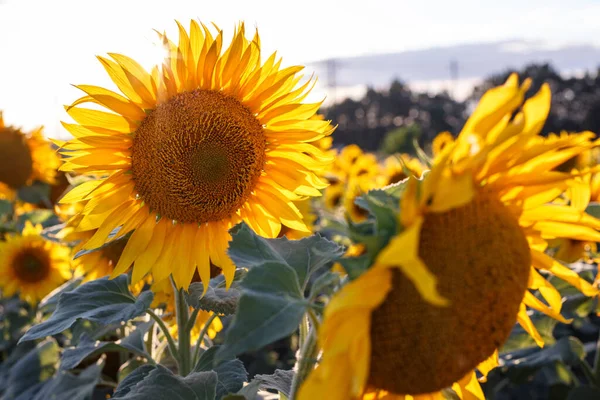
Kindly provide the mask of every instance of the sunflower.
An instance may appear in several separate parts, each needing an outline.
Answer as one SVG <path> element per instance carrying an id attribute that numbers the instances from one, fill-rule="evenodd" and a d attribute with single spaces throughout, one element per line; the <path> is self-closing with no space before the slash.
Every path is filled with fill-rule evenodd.
<path id="1" fill-rule="evenodd" d="M 5 125 L 1 110 L 0 112 L 0 196 L 7 198 L 13 198 L 15 189 L 25 185 L 30 184 L 34 181 L 39 181 L 50 184 L 54 184 L 57 170 L 61 163 L 50 143 L 42 136 L 42 128 L 37 128 L 27 135 L 15 127 Z"/>
<path id="2" fill-rule="evenodd" d="M 70 249 L 57 243 L 46 240 L 41 235 L 42 229 L 41 225 L 34 226 L 27 220 L 21 235 L 7 235 L 4 242 L 0 242 L 0 287 L 5 297 L 10 297 L 19 292 L 21 298 L 31 304 L 36 303 L 71 277 L 70 256 Z"/>
<path id="3" fill-rule="evenodd" d="M 382 187 L 402 181 L 412 175 L 419 178 L 425 170 L 425 166 L 417 159 L 411 157 L 407 154 L 399 154 L 387 157 L 384 161 L 383 167 L 378 178 L 378 186 Z"/>
<path id="4" fill-rule="evenodd" d="M 314 83 L 313 78 L 300 85 L 302 66 L 283 68 L 275 53 L 262 64 L 258 32 L 250 42 L 246 37 L 243 23 L 236 28 L 231 44 L 223 51 L 223 31 L 217 29 L 216 36 L 205 26 L 191 20 L 189 34 L 179 22 L 179 41 L 177 45 L 161 34 L 168 53 L 163 64 L 147 72 L 134 60 L 120 54 L 109 54 L 112 59 L 98 57 L 122 95 L 96 86 L 82 85 L 76 86 L 87 94 L 66 110 L 78 124 L 63 124 L 75 137 L 62 146 L 66 160 L 61 170 L 101 176 L 99 180 L 81 184 L 62 199 L 65 203 L 87 201 L 77 231 L 97 230 L 94 236 L 83 245 L 83 249 L 93 249 L 105 243 L 110 232 L 120 227 L 116 238 L 134 231 L 112 275 L 122 274 L 133 263 L 133 282 L 151 271 L 154 279 L 160 281 L 171 274 L 179 287 L 187 288 L 195 271 L 207 280 L 211 262 L 222 269 L 229 285 L 236 269 L 226 253 L 230 237 L 228 230 L 242 220 L 259 234 L 271 238 L 278 236 L 282 224 L 299 231 L 309 231 L 293 201 L 312 196 L 318 196 L 327 183 L 318 177 L 334 159 L 312 144 L 333 132 L 329 122 L 312 118 L 321 103 L 302 103 Z M 81 108 L 82 103 L 96 103 L 110 112 Z"/>
<path id="5" fill-rule="evenodd" d="M 545 141 L 538 136 L 550 108 L 550 91 L 547 85 L 523 104 L 529 80 L 519 86 L 517 75 L 511 75 L 504 85 L 488 91 L 454 143 L 444 149 L 433 162 L 432 170 L 421 180 L 410 178 L 402 198 L 399 219 L 401 230 L 377 256 L 375 263 L 368 271 L 342 289 L 327 306 L 319 334 L 319 342 L 323 352 L 322 360 L 301 389 L 300 400 L 318 398 L 325 392 L 329 399 L 361 399 L 365 393 L 389 392 L 389 399 L 412 395 L 432 396 L 458 382 L 472 381 L 475 367 L 485 374 L 497 363 L 497 353 L 517 321 L 541 346 L 544 342 L 527 314 L 527 306 L 563 322 L 568 322 L 561 315 L 561 296 L 539 271 L 552 274 L 572 285 L 588 296 L 598 295 L 598 290 L 571 270 L 546 254 L 547 239 L 560 238 L 600 241 L 600 221 L 574 207 L 548 203 L 563 193 L 577 174 L 552 171 L 555 166 L 595 145 L 590 134 L 563 135 L 560 140 Z M 543 300 L 533 295 L 532 290 L 538 290 Z"/>
<path id="6" fill-rule="evenodd" d="M 291 240 L 297 240 L 309 236 L 312 234 L 315 222 L 317 220 L 317 216 L 312 208 L 311 199 L 307 199 L 303 200 L 294 202 L 294 203 L 303 216 L 303 221 L 310 232 L 296 230 L 288 227 L 284 224 L 282 224 L 282 228 L 280 232 L 279 237 L 283 237 L 284 236 Z"/>

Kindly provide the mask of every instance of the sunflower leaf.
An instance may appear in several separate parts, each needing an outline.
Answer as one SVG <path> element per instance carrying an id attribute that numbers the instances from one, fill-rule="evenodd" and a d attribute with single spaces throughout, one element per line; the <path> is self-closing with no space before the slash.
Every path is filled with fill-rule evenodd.
<path id="1" fill-rule="evenodd" d="M 38 344 L 37 346 L 21 356 L 9 369 L 6 385 L 6 392 L 3 393 L 5 399 L 17 399 L 15 398 L 29 399 L 33 398 L 43 387 L 44 382 L 54 375 L 58 361 L 60 350 L 57 343 L 54 339 L 50 338 Z"/>
<path id="2" fill-rule="evenodd" d="M 248 379 L 247 372 L 243 364 L 239 359 L 221 360 L 216 360 L 215 355 L 221 346 L 213 346 L 205 351 L 201 356 L 193 370 L 195 372 L 213 371 L 217 373 L 218 383 L 217 381 L 216 396 L 217 400 L 230 393 L 235 393 L 243 387 L 243 383 Z"/>
<path id="3" fill-rule="evenodd" d="M 62 355 L 60 369 L 65 370 L 72 369 L 78 366 L 84 359 L 108 352 L 119 352 L 132 353 L 135 355 L 143 357 L 151 360 L 151 356 L 145 351 L 143 337 L 151 324 L 142 324 L 134 331 L 117 342 L 103 342 L 93 340 L 87 336 L 83 337 L 76 347 L 65 349 Z"/>
<path id="4" fill-rule="evenodd" d="M 267 389 L 276 390 L 281 393 L 288 397 L 290 396 L 291 387 L 293 378 L 295 374 L 293 370 L 282 370 L 278 369 L 271 375 L 255 375 L 253 382 L 258 381 L 260 389 Z"/>
<path id="5" fill-rule="evenodd" d="M 0 217 L 4 216 L 5 215 L 10 214 L 14 211 L 13 210 L 12 202 L 8 200 L 2 199 L 0 199 Z"/>
<path id="6" fill-rule="evenodd" d="M 301 288 L 305 289 L 312 274 L 321 267 L 337 260 L 343 253 L 343 248 L 337 244 L 316 234 L 299 240 L 289 240 L 284 237 L 276 239 L 266 239 L 259 236 L 244 223 L 238 225 L 231 230 L 232 238 L 229 249 L 229 255 L 236 265 L 250 269 L 271 262 L 278 262 L 289 266 L 295 271 Z"/>
<path id="7" fill-rule="evenodd" d="M 97 385 L 100 380 L 104 363 L 103 359 L 98 362 L 87 367 L 77 375 L 65 371 L 61 371 L 53 378 L 45 382 L 43 386 L 37 393 L 35 397 L 28 397 L 28 399 L 36 400 L 57 399 L 74 399 L 91 400 Z"/>
<path id="8" fill-rule="evenodd" d="M 280 262 L 268 262 L 250 269 L 244 279 L 240 284 L 242 291 L 237 310 L 226 336 L 223 347 L 217 352 L 217 359 L 223 360 L 232 358 L 239 354 L 247 351 L 256 350 L 274 341 L 292 334 L 296 329 L 310 303 L 306 300 L 295 270 L 288 265 Z"/>
<path id="9" fill-rule="evenodd" d="M 200 372 L 193 372 L 185 377 L 181 377 L 174 374 L 166 368 L 160 365 L 152 366 L 145 365 L 135 370 L 123 380 L 117 388 L 112 399 L 144 400 L 148 399 L 181 400 L 216 400 L 217 373 L 212 371 Z"/>
<path id="10" fill-rule="evenodd" d="M 50 204 L 50 187 L 48 184 L 40 182 L 34 182 L 32 185 L 20 187 L 17 191 L 17 197 L 21 200 L 28 203 L 36 204 L 40 203 L 45 204 Z"/>
<path id="11" fill-rule="evenodd" d="M 55 311 L 48 320 L 34 326 L 21 338 L 20 342 L 37 339 L 62 332 L 69 328 L 79 319 L 85 319 L 102 325 L 106 325 L 116 322 L 127 321 L 138 316 L 143 315 L 153 299 L 153 293 L 149 291 L 143 291 L 137 299 L 130 292 L 128 286 L 128 279 L 126 275 L 122 275 L 110 281 L 107 277 L 85 283 L 72 291 L 61 294 Z"/>

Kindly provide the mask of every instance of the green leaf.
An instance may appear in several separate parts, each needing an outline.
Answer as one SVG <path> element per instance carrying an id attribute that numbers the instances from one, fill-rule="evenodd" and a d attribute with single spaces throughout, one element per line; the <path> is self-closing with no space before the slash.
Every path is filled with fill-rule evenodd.
<path id="1" fill-rule="evenodd" d="M 59 299 L 61 294 L 72 291 L 82 284 L 83 277 L 78 277 L 80 278 L 75 278 L 68 281 L 51 292 L 45 298 L 41 300 L 38 307 L 46 312 L 48 310 L 54 310 L 58 304 Z"/>
<path id="2" fill-rule="evenodd" d="M 253 380 L 252 382 L 243 387 L 235 393 L 229 394 L 223 397 L 222 400 L 263 400 L 263 397 L 258 395 L 259 386 L 259 382 Z"/>
<path id="3" fill-rule="evenodd" d="M 278 369 L 271 375 L 255 375 L 253 382 L 258 382 L 261 389 L 269 389 L 276 390 L 281 393 L 283 393 L 286 397 L 290 396 L 292 381 L 295 375 L 293 370 L 282 370 Z"/>
<path id="4" fill-rule="evenodd" d="M 228 291 L 226 288 L 224 276 L 220 275 L 210 280 L 209 286 L 205 295 L 202 297 L 204 287 L 202 282 L 196 282 L 191 284 L 186 295 L 186 300 L 190 306 L 206 311 L 212 311 L 222 315 L 232 315 L 235 311 L 241 294 L 238 288 L 239 282 L 245 276 L 246 271 L 242 269 L 237 269 L 235 275 L 234 280 Z"/>
<path id="5" fill-rule="evenodd" d="M 217 373 L 218 379 L 217 385 L 216 398 L 219 399 L 229 393 L 233 393 L 239 390 L 243 387 L 243 383 L 247 380 L 247 373 L 243 364 L 240 360 L 236 359 L 220 361 L 215 358 L 217 352 L 221 346 L 213 346 L 202 353 L 198 362 L 194 368 L 193 372 L 213 371 Z"/>
<path id="6" fill-rule="evenodd" d="M 4 216 L 5 215 L 12 214 L 13 210 L 12 202 L 8 200 L 2 199 L 0 199 L 0 217 Z"/>
<path id="7" fill-rule="evenodd" d="M 126 275 L 122 275 L 110 281 L 107 277 L 85 283 L 74 290 L 60 295 L 56 310 L 49 319 L 31 328 L 19 341 L 33 340 L 59 333 L 69 328 L 79 319 L 85 319 L 103 325 L 108 325 L 115 322 L 124 322 L 144 314 L 152 301 L 154 294 L 150 291 L 143 291 L 137 299 L 128 290 L 128 279 Z"/>
<path id="8" fill-rule="evenodd" d="M 568 365 L 577 365 L 585 356 L 585 352 L 584 345 L 576 337 L 564 337 L 556 341 L 555 346 L 549 346 L 538 350 L 537 348 L 526 349 L 515 352 L 508 357 L 503 355 L 505 361 L 504 368 L 517 369 L 536 369 L 555 362 L 562 362 Z"/>
<path id="9" fill-rule="evenodd" d="M 296 272 L 301 288 L 305 288 L 312 273 L 321 267 L 338 259 L 343 253 L 343 248 L 335 243 L 318 235 L 314 235 L 300 240 L 289 240 L 284 237 L 277 239 L 266 239 L 259 236 L 244 223 L 238 225 L 231 230 L 232 238 L 229 249 L 229 255 L 236 265 L 247 268 L 252 268 L 270 262 L 277 262 L 288 265 Z"/>
<path id="10" fill-rule="evenodd" d="M 592 386 L 580 386 L 574 388 L 570 391 L 566 400 L 596 400 L 600 399 L 600 388 Z"/>
<path id="11" fill-rule="evenodd" d="M 41 224 L 44 228 L 56 225 L 60 223 L 59 219 L 53 211 L 49 209 L 37 209 L 22 214 L 18 217 L 17 224 L 17 230 L 23 230 L 27 221 L 31 222 L 34 226 L 35 225 Z"/>
<path id="12" fill-rule="evenodd" d="M 65 349 L 62 356 L 60 370 L 72 369 L 79 365 L 84 359 L 108 352 L 119 352 L 132 353 L 150 360 L 151 356 L 146 352 L 143 338 L 150 324 L 142 324 L 134 331 L 117 342 L 107 342 L 95 341 L 85 335 L 76 347 Z"/>
<path id="13" fill-rule="evenodd" d="M 40 182 L 34 182 L 32 185 L 20 187 L 17 191 L 17 197 L 22 201 L 34 204 L 50 204 L 50 185 Z"/>
<path id="14" fill-rule="evenodd" d="M 122 398 L 130 392 L 133 387 L 146 378 L 151 371 L 155 370 L 156 367 L 153 365 L 144 365 L 137 368 L 127 375 L 119 384 L 113 395 L 113 398 Z"/>
<path id="15" fill-rule="evenodd" d="M 11 367 L 7 382 L 7 390 L 4 397 L 6 399 L 13 399 L 28 393 L 24 398 L 32 399 L 33 395 L 32 391 L 36 388 L 35 393 L 43 388 L 41 383 L 49 379 L 54 375 L 58 361 L 60 349 L 55 340 L 50 338 L 38 344 L 35 348 L 30 351 Z"/>
<path id="16" fill-rule="evenodd" d="M 372 255 L 367 254 L 356 257 L 352 257 L 342 258 L 337 261 L 341 264 L 348 275 L 349 279 L 352 280 L 356 279 L 372 265 L 373 259 Z"/>
<path id="17" fill-rule="evenodd" d="M 225 338 L 224 344 L 218 355 L 218 359 L 228 359 L 247 351 L 256 350 L 274 341 L 292 334 L 298 326 L 309 304 L 303 297 L 303 292 L 299 286 L 298 280 L 295 270 L 286 264 L 271 262 L 254 267 L 248 271 L 247 275 L 241 283 L 242 293 L 235 316 Z"/>
<path id="18" fill-rule="evenodd" d="M 341 278 L 339 274 L 333 272 L 327 271 L 322 274 L 316 279 L 314 281 L 311 287 L 309 298 L 314 299 L 320 295 L 331 295 L 336 287 L 340 285 L 341 281 Z"/>
<path id="19" fill-rule="evenodd" d="M 91 400 L 96 386 L 100 380 L 103 367 L 103 362 L 99 362 L 91 365 L 86 368 L 77 375 L 65 371 L 61 371 L 52 379 L 46 382 L 42 388 L 32 400 L 65 399 Z"/>
<path id="20" fill-rule="evenodd" d="M 596 202 L 590 202 L 587 207 L 585 211 L 589 214 L 596 218 L 600 218 L 600 203 Z"/>
<path id="21" fill-rule="evenodd" d="M 216 400 L 217 373 L 212 371 L 202 372 L 194 372 L 183 378 L 175 375 L 166 368 L 160 365 L 154 366 L 144 366 L 139 368 L 130 374 L 119 386 L 113 395 L 113 399 L 144 400 L 152 399 L 159 400 Z"/>

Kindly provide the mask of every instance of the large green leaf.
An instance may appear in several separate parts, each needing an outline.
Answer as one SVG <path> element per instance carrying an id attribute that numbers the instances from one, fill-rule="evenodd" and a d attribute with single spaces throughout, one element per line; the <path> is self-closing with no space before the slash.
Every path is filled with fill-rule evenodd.
<path id="1" fill-rule="evenodd" d="M 69 328 L 79 319 L 85 319 L 103 325 L 108 325 L 115 322 L 124 322 L 143 314 L 153 300 L 153 292 L 144 290 L 136 300 L 128 288 L 128 280 L 126 275 L 122 275 L 110 281 L 107 277 L 85 283 L 72 291 L 61 294 L 58 303 L 56 310 L 49 319 L 31 328 L 23 337 L 21 341 L 37 339 L 59 333 Z"/>
<path id="2" fill-rule="evenodd" d="M 213 371 L 217 373 L 218 378 L 216 394 L 216 398 L 219 399 L 230 393 L 234 393 L 241 389 L 244 383 L 247 379 L 247 373 L 243 364 L 240 360 L 236 359 L 228 360 L 216 360 L 215 357 L 220 346 L 213 346 L 202 353 L 201 357 L 194 368 L 194 372 Z"/>
<path id="3" fill-rule="evenodd" d="M 202 372 L 194 372 L 185 377 L 176 376 L 166 368 L 160 365 L 154 366 L 143 366 L 134 371 L 123 380 L 117 389 L 114 394 L 113 399 L 143 400 L 151 399 L 156 400 L 216 400 L 217 373 L 212 371 Z"/>
<path id="4" fill-rule="evenodd" d="M 30 399 L 34 400 L 63 399 L 91 400 L 93 397 L 94 389 L 100 380 L 102 372 L 103 362 L 90 365 L 77 375 L 65 371 L 61 371 L 53 378 L 46 382 L 43 386 L 37 393 L 35 397 Z"/>
<path id="5" fill-rule="evenodd" d="M 256 234 L 246 224 L 242 223 L 231 230 L 232 238 L 229 249 L 229 254 L 232 260 L 240 267 L 251 268 L 268 263 L 278 262 L 289 266 L 295 271 L 301 288 L 305 289 L 311 274 L 321 267 L 338 259 L 343 253 L 343 248 L 335 243 L 318 235 L 314 235 L 300 240 L 290 240 L 285 237 L 277 239 L 266 239 Z"/>
<path id="6" fill-rule="evenodd" d="M 297 275 L 294 269 L 288 265 L 280 262 L 268 262 L 254 267 L 249 270 L 247 275 L 240 285 L 242 289 L 242 293 L 237 310 L 231 325 L 227 332 L 224 343 L 218 354 L 218 359 L 230 359 L 246 351 L 256 350 L 274 341 L 292 334 L 298 326 L 309 304 L 303 297 L 303 291 L 300 287 Z"/>
<path id="7" fill-rule="evenodd" d="M 44 382 L 52 377 L 56 371 L 60 350 L 56 341 L 50 338 L 40 343 L 26 354 L 10 368 L 4 399 L 28 398 L 31 399 L 37 391 L 41 390 Z"/>
<path id="8" fill-rule="evenodd" d="M 84 359 L 108 352 L 119 352 L 132 353 L 150 360 L 151 356 L 146 352 L 144 342 L 144 335 L 153 321 L 148 324 L 142 324 L 135 330 L 117 342 L 97 341 L 85 336 L 79 342 L 76 347 L 65 349 L 61 358 L 61 362 L 60 369 L 64 370 L 74 368 L 81 363 Z"/>

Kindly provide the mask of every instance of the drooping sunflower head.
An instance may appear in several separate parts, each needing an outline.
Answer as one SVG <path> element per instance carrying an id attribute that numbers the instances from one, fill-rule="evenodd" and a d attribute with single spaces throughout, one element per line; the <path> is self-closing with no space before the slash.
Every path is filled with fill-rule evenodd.
<path id="1" fill-rule="evenodd" d="M 42 127 L 27 134 L 15 127 L 5 125 L 2 115 L 0 110 L 0 185 L 4 185 L 9 189 L 16 189 L 36 180 L 51 184 L 55 183 L 55 177 L 60 161 L 50 143 L 42 136 Z"/>
<path id="2" fill-rule="evenodd" d="M 543 342 L 527 313 L 527 306 L 567 323 L 561 315 L 561 296 L 539 271 L 552 274 L 568 282 L 588 296 L 597 295 L 599 290 L 545 253 L 548 239 L 561 238 L 600 241 L 600 222 L 577 207 L 549 203 L 574 184 L 579 172 L 554 172 L 554 167 L 596 145 L 586 133 L 544 139 L 538 136 L 550 108 L 550 91 L 545 84 L 536 95 L 524 102 L 528 81 L 521 85 L 514 74 L 505 84 L 486 93 L 456 140 L 436 157 L 431 171 L 421 180 L 410 177 L 402 197 L 399 218 L 400 231 L 377 256 L 375 263 L 369 270 L 339 292 L 327 308 L 319 339 L 323 350 L 323 361 L 307 382 L 306 394 L 328 388 L 324 378 L 345 389 L 341 398 L 360 398 L 365 393 L 379 390 L 399 395 L 426 395 L 471 379 L 476 368 L 485 373 L 493 366 L 497 353 L 518 321 L 540 346 Z M 531 292 L 540 289 L 543 302 Z"/>
<path id="3" fill-rule="evenodd" d="M 264 237 L 277 237 L 282 225 L 301 231 L 308 231 L 302 220 L 302 215 L 293 202 L 309 196 L 318 196 L 327 183 L 319 177 L 334 158 L 313 144 L 333 132 L 329 122 L 313 117 L 321 103 L 309 104 L 303 102 L 314 82 L 312 78 L 302 83 L 301 66 L 283 68 L 275 53 L 263 61 L 258 33 L 250 40 L 246 39 L 244 24 L 239 25 L 230 44 L 223 46 L 223 32 L 217 28 L 216 33 L 192 20 L 188 32 L 179 24 L 179 43 L 175 44 L 161 34 L 167 53 L 164 63 L 147 72 L 131 58 L 117 54 L 98 58 L 122 93 L 117 93 L 95 86 L 83 85 L 77 86 L 87 94 L 66 110 L 77 123 L 63 125 L 76 137 L 62 146 L 66 159 L 62 170 L 102 176 L 101 180 L 82 184 L 64 197 L 63 202 L 86 201 L 78 231 L 98 229 L 83 248 L 93 248 L 102 245 L 110 232 L 119 226 L 118 237 L 134 231 L 113 274 L 121 274 L 134 262 L 134 277 L 138 278 L 151 271 L 158 281 L 172 274 L 179 286 L 187 287 L 196 269 L 204 279 L 212 263 L 223 269 L 229 283 L 235 268 L 225 252 L 230 238 L 228 229 L 242 220 Z M 106 107 L 105 111 L 84 108 L 80 105 L 91 102 Z"/>
<path id="4" fill-rule="evenodd" d="M 70 249 L 57 243 L 49 241 L 41 236 L 42 227 L 40 225 L 34 226 L 28 221 L 21 235 L 7 235 L 4 242 L 0 242 L 0 287 L 4 296 L 8 297 L 18 293 L 22 299 L 32 304 L 36 303 L 71 277 Z"/>

